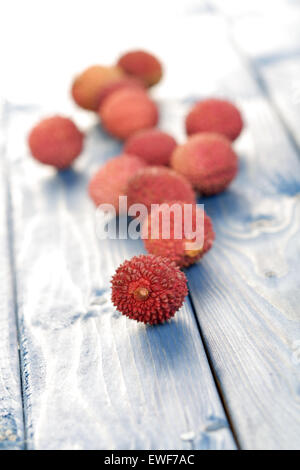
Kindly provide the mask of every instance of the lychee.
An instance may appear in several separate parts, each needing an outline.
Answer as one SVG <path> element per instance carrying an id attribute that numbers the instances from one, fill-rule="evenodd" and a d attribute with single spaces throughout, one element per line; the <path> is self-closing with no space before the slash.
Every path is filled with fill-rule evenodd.
<path id="1" fill-rule="evenodd" d="M 171 166 L 179 173 L 186 177 L 194 187 L 204 195 L 213 195 L 225 190 L 237 174 L 238 166 L 238 159 L 236 154 L 232 148 L 230 141 L 225 137 L 219 134 L 211 133 L 201 133 L 190 137 L 185 144 L 178 146 L 173 153 L 171 159 Z"/>
<path id="2" fill-rule="evenodd" d="M 95 65 L 88 68 L 75 78 L 73 83 L 71 92 L 74 100 L 81 107 L 88 110 L 97 111 L 99 107 L 99 98 L 104 87 L 110 83 L 123 77 L 124 74 L 120 68 L 115 66 L 107 66 Z"/>
<path id="3" fill-rule="evenodd" d="M 143 90 L 131 89 L 126 88 L 112 93 L 104 102 L 100 108 L 99 111 L 103 127 L 112 135 L 122 140 L 126 139 L 132 134 L 140 130 L 153 127 L 157 124 L 158 118 L 158 110 L 156 105 Z"/>
<path id="4" fill-rule="evenodd" d="M 122 68 L 125 73 L 139 78 L 143 80 L 147 86 L 151 86 L 159 82 L 162 76 L 162 66 L 159 60 L 153 55 L 145 51 L 139 50 L 134 50 L 136 51 L 131 51 L 121 56 L 118 62 L 118 66 Z"/>
<path id="5" fill-rule="evenodd" d="M 112 81 L 102 88 L 98 98 L 99 107 L 103 104 L 104 100 L 113 93 L 122 89 L 127 88 L 131 88 L 145 90 L 145 86 L 143 82 L 139 79 L 134 77 L 124 77 L 117 80 Z"/>
<path id="6" fill-rule="evenodd" d="M 137 155 L 150 165 L 168 165 L 171 155 L 177 144 L 174 138 L 166 132 L 154 128 L 140 131 L 132 135 L 125 143 L 124 151 L 129 154 Z"/>
<path id="7" fill-rule="evenodd" d="M 54 116 L 41 120 L 31 131 L 28 138 L 29 146 L 33 157 L 43 164 L 51 165 L 59 169 L 67 168 L 82 151 L 84 135 L 77 127 L 71 119 L 60 116 Z"/>
<path id="8" fill-rule="evenodd" d="M 222 134 L 232 141 L 238 137 L 243 127 L 243 123 L 241 115 L 236 106 L 228 101 L 217 99 L 208 99 L 196 103 L 186 117 L 186 131 L 188 135 L 203 132 L 214 132 Z"/>
<path id="9" fill-rule="evenodd" d="M 187 267 L 196 262 L 211 248 L 215 237 L 211 220 L 207 215 L 203 209 L 194 204 L 185 208 L 185 204 L 179 201 L 171 201 L 151 211 L 144 223 L 142 229 L 143 238 L 145 247 L 149 253 L 169 258 L 173 261 L 180 267 Z"/>
<path id="10" fill-rule="evenodd" d="M 119 211 L 119 196 L 124 196 L 126 193 L 128 179 L 134 175 L 139 170 L 145 166 L 145 164 L 138 156 L 129 156 L 123 153 L 122 155 L 115 157 L 107 162 L 94 174 L 89 183 L 89 194 L 96 206 L 103 204 L 110 204 L 114 206 L 117 214 Z"/>
<path id="11" fill-rule="evenodd" d="M 152 255 L 142 255 L 133 257 L 130 261 L 125 261 L 116 271 L 112 279 L 112 302 L 119 312 L 134 320 L 150 324 L 156 324 L 165 322 L 175 315 L 175 314 L 182 305 L 188 292 L 187 287 L 187 281 L 183 272 L 168 259 Z"/>
<path id="12" fill-rule="evenodd" d="M 150 167 L 150 166 L 140 170 L 129 180 L 127 189 L 128 203 L 128 207 L 135 203 L 144 204 L 148 210 L 151 209 L 151 204 L 161 204 L 165 202 L 176 200 L 188 203 L 195 203 L 195 194 L 189 182 L 181 175 L 171 169 L 164 167 L 157 166 Z"/>

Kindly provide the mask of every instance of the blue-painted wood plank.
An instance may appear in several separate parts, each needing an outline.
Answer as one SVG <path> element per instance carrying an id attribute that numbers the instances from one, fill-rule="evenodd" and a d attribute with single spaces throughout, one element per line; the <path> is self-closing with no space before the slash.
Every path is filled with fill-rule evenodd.
<path id="1" fill-rule="evenodd" d="M 300 277 L 299 273 L 300 249 L 299 241 L 300 225 L 300 166 L 298 156 L 276 113 L 265 96 L 246 61 L 238 56 L 225 38 L 219 46 L 219 54 L 227 58 L 227 74 L 223 76 L 221 88 L 216 78 L 216 93 L 234 99 L 241 108 L 245 118 L 246 128 L 242 136 L 235 145 L 240 155 L 240 169 L 238 177 L 230 189 L 221 195 L 203 200 L 208 213 L 213 217 L 217 237 L 214 248 L 199 264 L 188 271 L 188 276 L 191 294 L 211 360 L 241 446 L 248 449 L 300 449 L 300 363 L 299 359 L 300 321 Z M 176 110 L 177 119 L 182 120 L 187 108 L 184 103 L 182 110 Z"/>
<path id="2" fill-rule="evenodd" d="M 285 59 L 268 63 L 261 63 L 258 67 L 258 71 L 263 79 L 264 85 L 275 105 L 280 116 L 298 147 L 300 149 L 300 69 L 300 54 Z M 299 23 L 299 30 L 300 28 L 300 21 Z"/>
<path id="3" fill-rule="evenodd" d="M 24 445 L 24 430 L 21 393 L 19 360 L 16 321 L 14 300 L 13 277 L 12 267 L 10 258 L 11 242 L 9 228 L 10 209 L 7 179 L 7 169 L 4 160 L 5 147 L 6 119 L 6 113 L 0 101 L 0 217 L 0 329 L 0 449 L 22 449 Z"/>
<path id="4" fill-rule="evenodd" d="M 165 89 L 176 98 L 165 109 L 165 127 L 183 138 L 181 120 L 190 103 L 196 96 L 217 93 L 237 100 L 244 112 L 248 128 L 237 144 L 241 157 L 241 168 L 238 180 L 226 194 L 205 201 L 207 210 L 214 219 L 217 235 L 216 245 L 201 263 L 190 270 L 189 277 L 193 300 L 216 375 L 241 444 L 245 448 L 299 448 L 299 331 L 299 284 L 298 280 L 299 248 L 297 239 L 299 231 L 299 174 L 297 157 L 276 116 L 249 72 L 231 47 L 220 28 L 225 22 L 205 17 L 203 21 L 187 22 L 185 31 L 190 51 L 186 64 L 179 63 L 185 74 L 180 90 L 187 89 L 185 102 L 177 103 L 178 81 L 166 83 Z M 23 340 L 24 376 L 26 395 L 26 414 L 31 447 L 40 448 L 58 445 L 80 447 L 124 442 L 127 446 L 146 443 L 141 436 L 146 429 L 151 447 L 158 433 L 158 423 L 163 426 L 163 447 L 180 435 L 196 447 L 195 431 L 181 415 L 176 426 L 168 416 L 183 410 L 180 404 L 181 392 L 172 393 L 172 402 L 166 404 L 161 418 L 156 418 L 159 409 L 149 404 L 141 419 L 135 407 L 155 396 L 169 395 L 170 383 L 175 383 L 175 390 L 186 377 L 179 367 L 175 349 L 166 357 L 177 366 L 159 369 L 158 380 L 153 386 L 153 375 L 141 359 L 136 345 L 128 351 L 126 345 L 143 335 L 141 353 L 147 358 L 153 353 L 155 364 L 161 357 L 161 346 L 169 337 L 164 334 L 158 348 L 153 347 L 159 331 L 135 326 L 121 318 L 115 324 L 112 310 L 108 306 L 108 315 L 101 315 L 105 309 L 102 299 L 107 293 L 107 284 L 99 285 L 96 270 L 110 272 L 126 255 L 137 251 L 137 242 L 125 248 L 115 241 L 115 248 L 99 246 L 94 236 L 90 218 L 92 208 L 82 203 L 83 187 L 78 181 L 92 169 L 79 162 L 75 173 L 67 173 L 58 181 L 56 175 L 25 160 L 24 148 L 18 148 L 22 140 L 14 137 L 32 125 L 33 116 L 14 112 L 15 124 L 11 131 L 9 156 L 13 161 L 15 225 L 18 240 L 16 244 L 18 275 L 20 319 Z M 208 422 L 194 406 L 201 407 L 193 385 L 203 378 L 198 368 L 197 377 L 189 379 L 189 410 L 203 422 Z M 93 153 L 92 162 L 102 158 L 102 140 L 94 129 L 94 137 L 90 136 L 86 152 Z M 115 144 L 109 139 L 105 140 L 106 156 L 115 153 Z M 135 414 L 125 422 L 119 418 L 130 406 Z M 130 380 L 125 375 L 120 381 L 120 371 L 124 369 L 124 353 Z M 186 353 L 193 363 L 196 355 L 185 342 Z M 172 323 L 176 337 L 182 331 L 177 322 Z M 137 429 L 130 441 L 126 433 L 127 429 Z M 148 390 L 152 391 L 144 401 L 139 397 Z M 127 398 L 126 392 L 135 392 L 135 400 Z M 190 56 L 199 57 L 199 63 L 190 63 Z M 141 377 L 144 387 L 132 387 L 134 381 L 140 383 Z M 97 422 L 86 419 L 90 413 L 97 417 Z M 191 389 L 196 403 L 190 408 Z M 90 332 L 91 324 L 97 328 L 96 335 Z M 84 297 L 83 292 L 92 292 L 91 299 Z M 184 434 L 180 434 L 183 422 L 187 423 Z M 138 365 L 131 359 L 133 354 L 138 356 Z M 207 427 L 199 425 L 200 433 L 200 437 Z M 95 440 L 84 440 L 94 432 Z M 51 302 L 55 295 L 59 309 Z M 85 378 L 78 382 L 78 370 Z M 206 395 L 200 386 L 199 397 Z M 199 446 L 204 447 L 205 439 L 201 440 Z M 77 251 L 77 261 L 72 257 Z M 193 326 L 191 337 L 195 338 Z M 165 432 L 171 428 L 171 435 Z"/>
<path id="5" fill-rule="evenodd" d="M 40 449 L 101 449 L 233 449 L 235 444 L 214 383 L 191 307 L 187 301 L 174 320 L 164 326 L 148 327 L 127 319 L 116 312 L 111 304 L 109 281 L 116 267 L 124 260 L 143 250 L 141 242 L 126 240 L 98 241 L 95 231 L 95 211 L 87 195 L 87 183 L 90 175 L 103 161 L 119 152 L 119 145 L 101 132 L 97 124 L 89 130 L 84 154 L 73 169 L 59 174 L 34 162 L 27 152 L 25 137 L 28 131 L 46 110 L 22 109 L 11 106 L 7 156 L 10 165 L 19 315 L 26 423 L 29 448 Z"/>
<path id="6" fill-rule="evenodd" d="M 275 0 L 271 3 L 267 1 L 263 2 L 259 0 L 251 1 L 228 0 L 224 1 L 220 0 L 208 0 L 215 12 L 228 21 L 230 25 L 230 34 L 243 52 L 253 59 L 266 58 L 271 58 L 275 55 L 281 55 L 291 53 L 300 52 L 300 5 L 299 1 Z"/>
<path id="7" fill-rule="evenodd" d="M 269 160 L 288 158 L 293 152 L 286 138 L 284 151 L 282 139 L 275 151 L 273 145 L 277 141 L 273 134 L 270 151 L 262 152 L 259 163 L 257 151 L 257 136 L 253 142 L 253 151 L 243 155 L 242 165 L 239 177 L 230 191 L 205 203 L 208 212 L 213 218 L 217 237 L 214 249 L 201 265 L 190 270 L 188 275 L 192 296 L 204 336 L 210 352 L 239 441 L 243 448 L 266 448 L 279 449 L 300 448 L 300 413 L 299 406 L 300 364 L 299 358 L 300 318 L 299 233 L 300 210 L 299 203 L 299 171 L 295 160 L 289 172 L 284 162 L 276 168 Z M 261 119 L 257 125 L 275 118 L 263 104 Z M 257 132 L 263 141 L 270 131 L 263 126 Z M 273 131 L 283 138 L 280 128 L 274 126 Z M 259 114 L 256 105 L 255 120 Z M 259 171 L 267 175 L 264 179 Z"/>

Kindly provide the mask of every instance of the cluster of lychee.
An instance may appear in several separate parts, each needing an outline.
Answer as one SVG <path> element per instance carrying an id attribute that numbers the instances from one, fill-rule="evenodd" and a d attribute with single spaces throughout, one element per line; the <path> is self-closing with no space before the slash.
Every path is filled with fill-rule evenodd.
<path id="1" fill-rule="evenodd" d="M 150 212 L 143 222 L 142 231 L 145 247 L 149 254 L 134 257 L 120 265 L 112 279 L 112 302 L 121 313 L 138 321 L 151 324 L 161 323 L 171 318 L 182 305 L 187 292 L 187 280 L 181 269 L 189 266 L 201 259 L 212 246 L 215 236 L 211 220 L 203 210 L 204 234 L 202 245 L 191 248 L 191 239 L 185 232 L 185 238 L 176 238 L 176 223 L 184 224 L 183 216 L 177 222 L 174 216 L 170 220 L 170 235 L 168 239 L 163 238 L 161 224 L 157 235 L 153 238 L 151 227 L 151 205 L 156 204 L 179 205 L 183 215 L 185 204 L 192 204 L 192 223 L 191 230 L 195 230 L 195 221 L 201 210 L 196 204 L 196 191 L 205 196 L 215 195 L 225 190 L 236 176 L 238 169 L 238 158 L 231 144 L 239 135 L 243 127 L 242 117 L 237 107 L 228 101 L 212 98 L 203 100 L 195 104 L 186 117 L 185 123 L 187 138 L 185 143 L 178 145 L 174 137 L 156 127 L 159 119 L 159 110 L 149 93 L 149 88 L 160 81 L 163 71 L 160 60 L 145 51 L 131 51 L 122 56 L 115 65 L 107 67 L 98 65 L 88 68 L 74 80 L 71 91 L 74 100 L 82 108 L 98 113 L 102 127 L 112 136 L 125 142 L 123 153 L 111 159 L 94 174 L 89 183 L 89 194 L 95 205 L 112 204 L 118 214 L 119 196 L 128 196 L 128 206 L 137 203 L 145 205 Z M 68 167 L 82 151 L 84 136 L 71 119 L 55 116 L 43 120 L 33 128 L 29 136 L 29 144 L 32 155 L 41 162 L 62 169 Z"/>

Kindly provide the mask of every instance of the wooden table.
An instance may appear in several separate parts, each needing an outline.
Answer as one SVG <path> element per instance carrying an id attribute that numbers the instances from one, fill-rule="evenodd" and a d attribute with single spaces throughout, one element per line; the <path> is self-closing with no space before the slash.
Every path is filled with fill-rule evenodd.
<path id="1" fill-rule="evenodd" d="M 110 276 L 123 260 L 144 252 L 142 242 L 130 240 L 98 240 L 95 231 L 95 212 L 86 190 L 89 177 L 100 164 L 120 152 L 122 146 L 102 132 L 95 120 L 90 123 L 84 153 L 72 170 L 57 173 L 34 162 L 29 156 L 26 141 L 27 132 L 40 117 L 53 112 L 54 107 L 3 101 L 0 123 L 1 152 L 0 167 L 0 271 L 0 449 L 300 449 L 300 64 L 300 2 L 274 1 L 271 12 L 263 2 L 215 1 L 209 2 L 187 2 L 178 36 L 172 26 L 162 45 L 168 67 L 167 50 L 178 46 L 178 56 L 182 61 L 181 76 L 171 78 L 174 62 L 167 82 L 155 94 L 161 109 L 161 126 L 183 140 L 183 118 L 193 101 L 208 95 L 224 96 L 235 101 L 243 112 L 247 127 L 235 146 L 240 158 L 239 175 L 228 191 L 217 196 L 200 200 L 213 220 L 216 233 L 215 246 L 200 263 L 187 270 L 190 293 L 183 307 L 173 320 L 161 326 L 149 327 L 128 320 L 116 312 L 110 301 Z M 82 113 L 74 112 L 74 118 L 82 119 Z"/>

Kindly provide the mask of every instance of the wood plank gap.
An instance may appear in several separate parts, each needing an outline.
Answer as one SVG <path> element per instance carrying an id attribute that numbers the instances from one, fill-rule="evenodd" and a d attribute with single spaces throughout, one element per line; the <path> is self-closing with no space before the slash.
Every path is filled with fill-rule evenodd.
<path id="1" fill-rule="evenodd" d="M 20 334 L 18 312 L 17 294 L 15 262 L 14 257 L 14 240 L 13 219 L 12 215 L 13 211 L 11 198 L 10 183 L 10 172 L 7 157 L 7 134 L 9 119 L 9 103 L 4 100 L 3 107 L 3 117 L 2 130 L 4 138 L 3 149 L 3 157 L 4 155 L 3 163 L 6 199 L 6 218 L 8 235 L 8 257 L 11 274 L 11 285 L 13 301 L 13 308 L 14 312 L 17 341 L 19 368 L 20 390 L 20 395 L 22 407 L 22 414 L 23 434 L 24 438 L 22 447 L 25 451 L 27 448 L 25 416 L 24 397 L 23 393 L 22 360 L 22 356 L 20 346 Z"/>
<path id="2" fill-rule="evenodd" d="M 232 419 L 230 413 L 229 408 L 226 402 L 225 393 L 224 393 L 220 382 L 217 377 L 214 367 L 212 359 L 204 336 L 202 330 L 193 300 L 191 295 L 189 292 L 188 296 L 190 303 L 191 309 L 195 318 L 196 325 L 197 325 L 201 341 L 203 345 L 204 350 L 211 372 L 218 394 L 222 405 L 224 410 L 225 415 L 229 425 L 233 438 L 234 439 L 238 450 L 242 450 Z"/>
<path id="3" fill-rule="evenodd" d="M 228 36 L 233 49 L 238 56 L 243 66 L 247 69 L 257 85 L 260 91 L 269 105 L 273 110 L 281 124 L 293 148 L 300 159 L 300 148 L 283 115 L 280 109 L 274 100 L 273 100 L 266 82 L 259 70 L 259 63 L 262 59 L 261 58 L 253 59 L 247 56 L 239 46 L 231 32 L 231 28 L 230 28 L 232 21 L 230 17 L 223 14 L 214 4 L 211 9 L 218 15 L 225 20 L 228 26 Z M 282 59 L 280 59 L 280 55 L 274 53 L 274 60 L 280 62 L 280 60 L 284 60 L 284 54 L 281 54 Z M 295 51 L 294 55 L 299 57 L 300 51 Z M 272 56 L 269 56 L 268 60 L 272 61 Z"/>
<path id="4" fill-rule="evenodd" d="M 110 301 L 109 278 L 124 259 L 143 252 L 142 242 L 132 240 L 98 240 L 95 231 L 94 208 L 86 195 L 86 186 L 91 173 L 102 163 L 120 151 L 119 144 L 104 135 L 95 123 L 88 131 L 85 151 L 73 170 L 56 174 L 52 169 L 41 167 L 29 157 L 24 137 L 30 127 L 45 111 L 29 107 L 23 110 L 11 105 L 12 117 L 9 124 L 8 152 L 10 167 L 15 240 L 14 253 L 17 268 L 18 308 L 23 364 L 23 384 L 27 433 L 27 445 L 29 449 L 175 449 L 237 449 L 206 358 L 188 299 L 173 321 L 161 327 L 149 328 L 131 321 L 116 312 Z"/>

